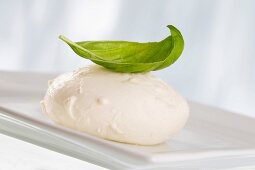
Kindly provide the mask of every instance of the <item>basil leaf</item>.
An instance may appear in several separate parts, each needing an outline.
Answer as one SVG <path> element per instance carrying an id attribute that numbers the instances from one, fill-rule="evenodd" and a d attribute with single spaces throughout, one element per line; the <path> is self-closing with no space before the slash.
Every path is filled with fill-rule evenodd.
<path id="1" fill-rule="evenodd" d="M 171 35 L 159 42 L 151 42 L 145 43 L 122 41 L 93 41 L 73 42 L 69 40 L 60 34 L 59 38 L 68 44 L 76 54 L 84 58 L 88 59 L 97 64 L 117 72 L 147 72 L 162 69 L 171 65 L 178 59 L 182 52 L 184 47 L 184 41 L 182 36 L 178 29 L 171 25 L 166 27 L 170 28 Z"/>

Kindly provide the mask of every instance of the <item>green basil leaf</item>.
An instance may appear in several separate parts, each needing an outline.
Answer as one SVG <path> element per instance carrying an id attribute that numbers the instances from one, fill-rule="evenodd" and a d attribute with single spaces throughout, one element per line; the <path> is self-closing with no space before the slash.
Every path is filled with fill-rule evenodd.
<path id="1" fill-rule="evenodd" d="M 151 42 L 145 43 L 122 41 L 93 41 L 73 42 L 69 40 L 60 34 L 59 38 L 68 44 L 76 54 L 84 58 L 88 59 L 97 64 L 117 72 L 147 72 L 162 69 L 171 65 L 178 59 L 182 52 L 184 47 L 184 41 L 180 31 L 170 24 L 168 27 L 170 29 L 171 35 L 159 42 Z"/>

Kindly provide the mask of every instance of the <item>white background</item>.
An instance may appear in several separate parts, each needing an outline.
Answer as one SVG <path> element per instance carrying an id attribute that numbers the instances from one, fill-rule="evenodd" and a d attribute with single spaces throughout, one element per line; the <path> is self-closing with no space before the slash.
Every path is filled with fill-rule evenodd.
<path id="1" fill-rule="evenodd" d="M 167 36 L 169 32 L 165 25 L 172 24 L 181 30 L 185 40 L 185 50 L 180 59 L 172 66 L 164 70 L 155 73 L 171 84 L 185 96 L 189 99 L 216 106 L 229 110 L 255 116 L 253 106 L 255 102 L 255 47 L 255 2 L 251 0 L 191 0 L 187 1 L 183 0 L 106 0 L 75 0 L 69 1 L 43 0 L 39 1 L 25 0 L 0 0 L 0 70 L 9 70 L 51 72 L 66 72 L 85 65 L 90 62 L 76 56 L 66 45 L 57 38 L 60 33 L 75 41 L 90 40 L 118 40 L 141 41 L 158 41 Z"/>

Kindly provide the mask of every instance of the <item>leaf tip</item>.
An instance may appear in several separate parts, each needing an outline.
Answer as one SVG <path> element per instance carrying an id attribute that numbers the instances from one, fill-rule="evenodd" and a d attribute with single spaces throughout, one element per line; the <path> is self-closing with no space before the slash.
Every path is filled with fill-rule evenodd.
<path id="1" fill-rule="evenodd" d="M 175 28 L 173 25 L 168 25 L 166 26 L 170 29 Z"/>
<path id="2" fill-rule="evenodd" d="M 67 43 L 68 44 L 74 43 L 73 42 L 69 40 L 69 39 L 62 35 L 59 35 L 58 38 L 63 41 Z"/>
<path id="3" fill-rule="evenodd" d="M 177 35 L 183 36 L 182 35 L 178 29 L 172 25 L 167 25 L 167 26 L 170 30 L 172 36 Z"/>
<path id="4" fill-rule="evenodd" d="M 172 32 L 174 30 L 179 30 L 177 28 L 172 25 L 167 25 L 167 26 L 170 30 Z"/>
<path id="5" fill-rule="evenodd" d="M 66 39 L 65 38 L 63 35 L 59 35 L 58 38 L 62 40 Z"/>

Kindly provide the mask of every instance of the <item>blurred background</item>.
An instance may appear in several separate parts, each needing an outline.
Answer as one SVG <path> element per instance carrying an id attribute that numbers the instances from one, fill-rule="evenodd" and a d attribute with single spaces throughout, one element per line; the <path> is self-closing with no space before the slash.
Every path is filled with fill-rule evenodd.
<path id="1" fill-rule="evenodd" d="M 255 103 L 255 32 L 255 1 L 251 0 L 147 0 L 65 0 L 59 1 L 55 0 L 0 0 L 0 71 L 49 72 L 60 73 L 69 71 L 86 65 L 90 62 L 77 56 L 62 42 L 58 39 L 58 35 L 62 34 L 75 41 L 90 40 L 123 40 L 144 42 L 149 41 L 158 41 L 169 35 L 169 31 L 166 25 L 171 24 L 177 27 L 183 34 L 185 41 L 185 48 L 182 56 L 175 64 L 168 68 L 153 73 L 165 80 L 187 98 L 191 100 L 215 106 L 232 111 L 255 117 L 254 107 Z"/>

